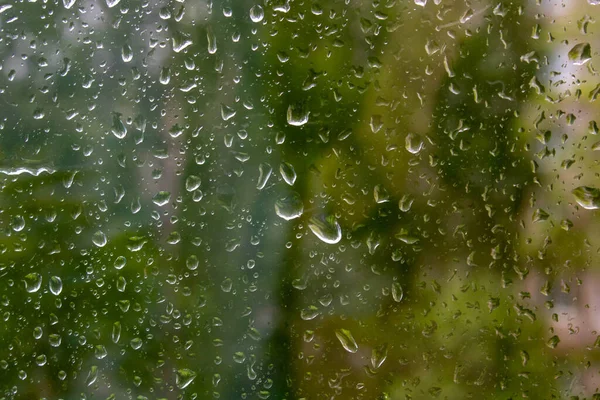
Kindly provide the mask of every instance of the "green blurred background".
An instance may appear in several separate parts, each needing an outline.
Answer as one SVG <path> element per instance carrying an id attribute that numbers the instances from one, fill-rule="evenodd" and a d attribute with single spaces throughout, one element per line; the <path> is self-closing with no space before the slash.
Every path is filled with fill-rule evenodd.
<path id="1" fill-rule="evenodd" d="M 600 361 L 598 271 L 599 249 L 598 212 L 578 205 L 572 192 L 578 186 L 598 187 L 597 90 L 595 0 L 562 1 L 330 0 L 133 1 L 27 0 L 0 4 L 0 317 L 0 399 L 545 399 L 598 398 Z"/>

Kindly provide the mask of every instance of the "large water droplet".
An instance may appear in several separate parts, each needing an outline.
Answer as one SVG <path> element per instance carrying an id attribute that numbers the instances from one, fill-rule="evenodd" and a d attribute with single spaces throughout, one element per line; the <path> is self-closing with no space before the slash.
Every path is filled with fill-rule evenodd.
<path id="1" fill-rule="evenodd" d="M 371 364 L 374 369 L 377 369 L 381 367 L 381 366 L 385 361 L 387 357 L 388 351 L 388 347 L 387 343 L 373 348 L 371 356 Z"/>
<path id="2" fill-rule="evenodd" d="M 122 47 L 121 56 L 122 54 L 122 60 L 126 63 L 130 62 L 133 58 L 133 51 L 130 45 L 126 43 Z"/>
<path id="3" fill-rule="evenodd" d="M 262 162 L 259 166 L 259 175 L 257 183 L 257 189 L 260 190 L 264 189 L 272 173 L 272 168 L 269 164 L 263 163 Z"/>
<path id="4" fill-rule="evenodd" d="M 63 286 L 61 278 L 57 276 L 53 276 L 50 278 L 49 285 L 49 289 L 52 294 L 57 296 L 62 292 Z"/>
<path id="5" fill-rule="evenodd" d="M 25 226 L 25 219 L 20 215 L 15 215 L 11 220 L 11 227 L 15 232 L 19 232 L 23 230 Z"/>
<path id="6" fill-rule="evenodd" d="M 289 125 L 296 126 L 301 126 L 307 123 L 309 119 L 310 112 L 302 105 L 289 105 L 287 111 L 287 121 Z"/>
<path id="7" fill-rule="evenodd" d="M 571 48 L 571 49 L 568 53 L 568 57 L 571 62 L 575 65 L 582 65 L 591 60 L 591 47 L 589 43 L 580 43 Z"/>
<path id="8" fill-rule="evenodd" d="M 121 0 L 106 0 L 106 3 L 109 8 L 112 8 L 119 4 Z"/>
<path id="9" fill-rule="evenodd" d="M 189 369 L 178 369 L 176 375 L 176 385 L 179 389 L 183 389 L 190 385 L 192 382 L 196 377 L 196 373 L 193 371 Z"/>
<path id="10" fill-rule="evenodd" d="M 391 291 L 393 299 L 397 302 L 401 302 L 403 298 L 404 294 L 404 292 L 402 286 L 397 282 L 393 282 L 392 284 Z"/>
<path id="11" fill-rule="evenodd" d="M 299 217 L 303 214 L 304 206 L 302 200 L 300 196 L 297 192 L 291 192 L 290 194 L 280 198 L 275 202 L 275 211 L 278 216 L 286 220 L 291 220 Z"/>
<path id="12" fill-rule="evenodd" d="M 343 347 L 347 351 L 351 353 L 356 353 L 358 350 L 358 345 L 353 337 L 351 332 L 346 329 L 337 329 L 335 332 L 336 336 Z"/>
<path id="13" fill-rule="evenodd" d="M 98 247 L 104 247 L 107 242 L 107 238 L 103 231 L 97 230 L 92 236 L 92 243 Z"/>
<path id="14" fill-rule="evenodd" d="M 171 198 L 170 192 L 166 191 L 159 191 L 152 199 L 153 203 L 160 207 L 164 206 L 165 205 L 170 201 L 170 196 Z"/>
<path id="15" fill-rule="evenodd" d="M 193 43 L 189 35 L 185 33 L 179 31 L 175 31 L 172 38 L 172 43 L 173 51 L 177 53 L 178 53 L 182 51 L 193 44 Z"/>
<path id="16" fill-rule="evenodd" d="M 186 178 L 185 187 L 188 192 L 192 192 L 200 187 L 201 183 L 201 178 L 195 175 L 191 175 Z"/>
<path id="17" fill-rule="evenodd" d="M 257 23 L 262 21 L 264 17 L 264 11 L 261 5 L 254 5 L 250 10 L 250 17 L 252 21 L 252 22 Z"/>
<path id="18" fill-rule="evenodd" d="M 30 293 L 34 293 L 38 291 L 41 286 L 42 282 L 42 277 L 39 273 L 33 272 L 26 275 L 24 281 L 25 281 L 25 285 L 26 291 Z"/>
<path id="19" fill-rule="evenodd" d="M 232 108 L 224 104 L 221 104 L 221 116 L 224 121 L 227 121 L 236 115 L 236 111 Z"/>
<path id="20" fill-rule="evenodd" d="M 63 5 L 65 9 L 69 9 L 75 4 L 76 0 L 63 0 Z"/>
<path id="21" fill-rule="evenodd" d="M 280 164 L 280 168 L 279 170 L 282 177 L 285 182 L 289 185 L 294 185 L 295 182 L 297 178 L 297 176 L 296 172 L 294 168 L 290 163 L 284 162 Z"/>
<path id="22" fill-rule="evenodd" d="M 329 244 L 333 244 L 337 243 L 341 240 L 342 234 L 341 228 L 335 217 L 331 215 L 326 217 L 322 215 L 311 217 L 308 223 L 310 229 L 318 238 L 324 242 Z"/>
<path id="23" fill-rule="evenodd" d="M 589 210 L 592 210 L 600 208 L 600 189 L 592 187 L 584 186 L 580 186 L 573 190 L 572 192 L 575 197 L 576 202 L 582 207 Z"/>
<path id="24" fill-rule="evenodd" d="M 125 257 L 123 256 L 119 256 L 115 259 L 114 264 L 114 268 L 118 270 L 120 270 L 125 267 L 127 261 Z"/>
<path id="25" fill-rule="evenodd" d="M 122 139 L 126 136 L 127 132 L 127 129 L 121 120 L 121 114 L 116 112 L 113 112 L 113 122 L 112 124 L 111 131 L 117 138 Z"/>

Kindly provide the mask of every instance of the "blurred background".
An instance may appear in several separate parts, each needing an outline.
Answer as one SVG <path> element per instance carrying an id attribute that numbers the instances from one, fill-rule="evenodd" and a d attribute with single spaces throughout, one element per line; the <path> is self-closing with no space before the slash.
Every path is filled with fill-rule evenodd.
<path id="1" fill-rule="evenodd" d="M 597 1 L 327 0 L 164 0 L 20 0 L 0 4 L 0 362 L 0 399 L 569 399 L 600 398 L 599 233 L 600 182 L 598 125 L 595 121 L 599 102 Z"/>

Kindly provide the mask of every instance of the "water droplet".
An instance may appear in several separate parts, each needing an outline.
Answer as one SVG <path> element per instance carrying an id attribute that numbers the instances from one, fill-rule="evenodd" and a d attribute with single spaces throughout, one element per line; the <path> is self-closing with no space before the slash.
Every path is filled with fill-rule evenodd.
<path id="1" fill-rule="evenodd" d="M 374 369 L 376 369 L 380 368 L 387 358 L 388 351 L 388 347 L 387 343 L 384 344 L 373 348 L 371 356 L 371 364 Z"/>
<path id="2" fill-rule="evenodd" d="M 56 334 L 51 334 L 48 336 L 49 344 L 53 347 L 58 347 L 61 345 L 62 339 L 60 335 Z"/>
<path id="3" fill-rule="evenodd" d="M 136 350 L 140 349 L 143 344 L 143 342 L 141 338 L 137 338 L 137 337 L 130 341 L 130 345 L 132 349 Z"/>
<path id="4" fill-rule="evenodd" d="M 309 119 L 309 112 L 304 105 L 289 105 L 287 111 L 287 121 L 289 125 L 296 126 L 301 126 L 307 123 Z"/>
<path id="5" fill-rule="evenodd" d="M 216 37 L 213 32 L 211 26 L 207 27 L 207 32 L 208 52 L 210 54 L 215 54 L 217 51 L 217 44 Z"/>
<path id="6" fill-rule="evenodd" d="M 250 10 L 250 17 L 252 21 L 252 22 L 257 23 L 262 21 L 264 17 L 264 11 L 261 5 L 254 5 Z"/>
<path id="7" fill-rule="evenodd" d="M 401 199 L 399 202 L 399 209 L 403 212 L 408 212 L 412 206 L 414 199 L 411 195 L 405 194 Z"/>
<path id="8" fill-rule="evenodd" d="M 380 204 L 388 202 L 390 197 L 388 191 L 383 186 L 378 184 L 374 188 L 374 198 L 376 203 Z"/>
<path id="9" fill-rule="evenodd" d="M 175 31 L 172 38 L 172 43 L 173 51 L 177 53 L 178 53 L 182 51 L 193 44 L 193 43 L 189 35 L 185 33 L 179 31 Z"/>
<path id="10" fill-rule="evenodd" d="M 49 289 L 52 294 L 57 296 L 62 292 L 63 286 L 61 278 L 57 276 L 53 276 L 50 278 L 49 285 Z"/>
<path id="11" fill-rule="evenodd" d="M 307 321 L 315 319 L 319 314 L 319 311 L 317 307 L 313 305 L 310 306 L 302 310 L 301 311 L 301 317 L 302 319 Z"/>
<path id="12" fill-rule="evenodd" d="M 107 238 L 103 231 L 97 230 L 92 236 L 92 243 L 98 247 L 104 247 L 107 242 Z"/>
<path id="13" fill-rule="evenodd" d="M 96 382 L 98 374 L 98 367 L 96 366 L 91 366 L 90 371 L 89 371 L 85 382 L 86 386 L 90 386 L 94 384 Z"/>
<path id="14" fill-rule="evenodd" d="M 341 240 L 342 234 L 341 228 L 335 217 L 331 215 L 326 217 L 322 215 L 311 217 L 308 223 L 310 230 L 322 241 L 329 244 L 336 244 Z"/>
<path id="15" fill-rule="evenodd" d="M 176 375 L 176 385 L 179 389 L 183 389 L 190 385 L 192 382 L 196 377 L 196 373 L 193 371 L 189 369 L 178 369 Z"/>
<path id="16" fill-rule="evenodd" d="M 192 192 L 200 187 L 201 183 L 201 178 L 195 175 L 191 175 L 186 178 L 185 187 L 188 192 Z"/>
<path id="17" fill-rule="evenodd" d="M 105 346 L 103 345 L 96 345 L 95 348 L 95 358 L 99 360 L 104 359 L 107 355 L 107 351 Z"/>
<path id="18" fill-rule="evenodd" d="M 224 104 L 221 104 L 221 116 L 224 121 L 227 121 L 236 115 L 236 111 L 232 108 Z"/>
<path id="19" fill-rule="evenodd" d="M 166 85 L 170 82 L 171 76 L 171 72 L 169 67 L 163 67 L 161 70 L 159 78 L 159 82 L 164 85 Z"/>
<path id="20" fill-rule="evenodd" d="M 584 186 L 580 186 L 573 190 L 572 192 L 575 197 L 576 202 L 582 207 L 589 210 L 592 210 L 600 208 L 600 189 L 592 187 Z"/>
<path id="21" fill-rule="evenodd" d="M 414 3 L 419 6 L 424 7 L 425 7 L 425 4 L 426 6 L 428 0 L 414 0 Z"/>
<path id="22" fill-rule="evenodd" d="M 127 133 L 127 129 L 121 120 L 121 116 L 122 114 L 115 112 L 113 112 L 113 123 L 111 128 L 111 132 L 119 139 L 123 139 L 126 135 Z"/>
<path id="23" fill-rule="evenodd" d="M 17 215 L 12 218 L 11 223 L 11 227 L 15 232 L 19 232 L 23 230 L 25 226 L 25 220 L 21 215 Z"/>
<path id="24" fill-rule="evenodd" d="M 579 43 L 572 48 L 568 53 L 568 57 L 570 61 L 572 61 L 573 65 L 582 65 L 591 60 L 591 47 L 589 43 Z"/>
<path id="25" fill-rule="evenodd" d="M 166 191 L 159 191 L 152 199 L 153 203 L 160 207 L 164 206 L 165 205 L 170 201 L 170 196 L 171 198 L 170 192 Z"/>
<path id="26" fill-rule="evenodd" d="M 118 322 L 114 322 L 113 325 L 111 336 L 113 343 L 118 343 L 120 339 L 121 333 L 121 323 L 117 321 Z"/>
<path id="27" fill-rule="evenodd" d="M 257 183 L 257 189 L 260 190 L 264 189 L 267 184 L 270 177 L 272 173 L 272 168 L 269 164 L 263 163 L 262 162 L 259 166 L 259 175 Z"/>
<path id="28" fill-rule="evenodd" d="M 122 47 L 121 53 L 122 57 L 122 60 L 126 63 L 130 62 L 133 58 L 133 51 L 130 45 L 126 43 Z"/>
<path id="29" fill-rule="evenodd" d="M 417 154 L 421 151 L 423 147 L 423 143 L 420 137 L 419 136 L 412 133 L 409 133 L 406 137 L 405 142 L 405 146 L 406 150 L 412 154 Z"/>
<path id="30" fill-rule="evenodd" d="M 347 351 L 351 353 L 356 353 L 358 350 L 358 345 L 352 335 L 350 331 L 346 329 L 337 329 L 335 332 L 336 336 L 343 347 Z"/>
<path id="31" fill-rule="evenodd" d="M 186 261 L 186 267 L 190 270 L 195 270 L 198 268 L 199 262 L 198 258 L 194 255 L 192 255 L 188 257 Z"/>
<path id="32" fill-rule="evenodd" d="M 401 302 L 403 298 L 404 294 L 402 286 L 397 282 L 393 282 L 392 284 L 391 291 L 393 299 L 397 302 Z"/>
<path id="33" fill-rule="evenodd" d="M 125 257 L 123 256 L 119 256 L 115 259 L 114 264 L 114 268 L 118 270 L 120 270 L 125 267 L 127 261 Z"/>
<path id="34" fill-rule="evenodd" d="M 119 4 L 121 0 L 106 0 L 106 3 L 109 8 L 112 8 Z"/>
<path id="35" fill-rule="evenodd" d="M 278 199 L 275 203 L 275 211 L 277 215 L 285 220 L 291 220 L 299 217 L 303 214 L 304 206 L 302 200 L 300 196 L 297 192 L 292 192 L 285 196 Z"/>
<path id="36" fill-rule="evenodd" d="M 76 0 L 63 0 L 63 5 L 65 9 L 69 9 L 75 4 Z"/>
<path id="37" fill-rule="evenodd" d="M 297 178 L 297 175 L 294 168 L 290 163 L 284 162 L 280 164 L 280 168 L 279 170 L 281 175 L 283 179 L 288 185 L 293 186 Z"/>
<path id="38" fill-rule="evenodd" d="M 42 282 L 42 277 L 39 273 L 33 272 L 28 274 L 27 274 L 24 279 L 25 283 L 25 287 L 26 291 L 30 293 L 34 293 L 38 291 L 41 286 Z"/>

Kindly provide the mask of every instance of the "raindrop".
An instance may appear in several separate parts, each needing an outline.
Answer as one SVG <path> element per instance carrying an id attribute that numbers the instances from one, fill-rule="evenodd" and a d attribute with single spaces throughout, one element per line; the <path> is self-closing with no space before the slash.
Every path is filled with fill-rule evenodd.
<path id="1" fill-rule="evenodd" d="M 591 47 L 589 43 L 579 43 L 572 48 L 568 53 L 568 57 L 570 61 L 572 61 L 573 65 L 582 65 L 591 60 Z"/>
<path id="2" fill-rule="evenodd" d="M 130 62 L 133 58 L 133 51 L 130 45 L 126 43 L 122 47 L 121 53 L 122 57 L 122 60 L 126 63 Z"/>
<path id="3" fill-rule="evenodd" d="M 221 104 L 221 116 L 224 121 L 227 121 L 236 115 L 236 111 L 230 107 L 224 104 Z"/>
<path id="4" fill-rule="evenodd" d="M 342 234 L 341 228 L 339 224 L 333 215 L 330 215 L 326 217 L 322 215 L 311 217 L 308 223 L 310 230 L 322 241 L 329 244 L 336 244 L 341 240 Z"/>
<path id="5" fill-rule="evenodd" d="M 600 208 L 600 189 L 592 187 L 584 186 L 580 186 L 573 190 L 572 192 L 575 197 L 576 202 L 582 207 L 589 210 L 592 210 Z"/>
<path id="6" fill-rule="evenodd" d="M 120 270 L 125 267 L 127 261 L 125 257 L 123 256 L 119 256 L 115 259 L 114 264 L 114 268 L 118 270 Z"/>
<path id="7" fill-rule="evenodd" d="M 296 192 L 292 192 L 285 196 L 278 199 L 275 203 L 275 211 L 277 215 L 285 220 L 291 220 L 299 217 L 303 214 L 304 206 L 300 195 Z"/>
<path id="8" fill-rule="evenodd" d="M 164 206 L 165 205 L 170 201 L 170 196 L 171 198 L 170 192 L 166 191 L 159 191 L 152 199 L 153 203 L 160 207 Z"/>
<path id="9" fill-rule="evenodd" d="M 250 10 L 250 17 L 252 21 L 252 22 L 257 23 L 262 21 L 264 17 L 264 12 L 263 8 L 259 5 L 254 5 Z"/>
<path id="10" fill-rule="evenodd" d="M 289 125 L 296 126 L 301 126 L 307 123 L 309 119 L 310 112 L 302 105 L 289 105 L 287 111 L 287 121 Z"/>
<path id="11" fill-rule="evenodd" d="M 185 187 L 188 192 L 192 192 L 200 187 L 201 183 L 201 179 L 197 176 L 195 175 L 191 175 L 186 178 Z"/>
<path id="12" fill-rule="evenodd" d="M 176 384 L 177 388 L 182 389 L 183 389 L 190 385 L 192 382 L 196 377 L 196 373 L 193 371 L 189 369 L 178 369 L 176 375 Z"/>
<path id="13" fill-rule="evenodd" d="M 288 185 L 293 186 L 297 178 L 297 175 L 294 168 L 290 163 L 284 162 L 280 164 L 280 166 L 279 170 L 283 179 Z"/>
<path id="14" fill-rule="evenodd" d="M 113 112 L 113 123 L 111 129 L 111 131 L 117 138 L 122 139 L 126 136 L 127 132 L 127 129 L 121 120 L 121 116 L 122 114 L 115 112 Z"/>
<path id="15" fill-rule="evenodd" d="M 112 8 L 119 4 L 121 0 L 106 0 L 106 3 L 109 8 Z"/>
<path id="16" fill-rule="evenodd" d="M 25 288 L 27 292 L 32 293 L 34 293 L 38 291 L 41 286 L 42 282 L 42 277 L 39 273 L 33 272 L 26 275 L 24 280 L 25 284 Z"/>
<path id="17" fill-rule="evenodd" d="M 347 352 L 354 353 L 358 352 L 358 345 L 353 337 L 351 332 L 346 329 L 337 329 L 335 332 L 336 336 L 343 347 Z"/>
<path id="18" fill-rule="evenodd" d="M 270 177 L 272 173 L 272 168 L 269 164 L 263 163 L 262 162 L 259 166 L 259 175 L 257 185 L 257 189 L 260 190 L 264 189 L 267 184 Z"/>
<path id="19" fill-rule="evenodd" d="M 105 246 L 107 242 L 107 238 L 104 232 L 103 232 L 99 230 L 92 235 L 92 243 L 98 247 L 103 247 Z"/>
<path id="20" fill-rule="evenodd" d="M 392 284 L 391 291 L 393 299 L 397 302 L 401 302 L 403 298 L 404 294 L 404 292 L 402 286 L 397 282 L 393 282 Z"/>
<path id="21" fill-rule="evenodd" d="M 52 294 L 57 296 L 62 292 L 63 286 L 61 278 L 57 276 L 52 276 L 49 281 L 49 289 Z"/>

